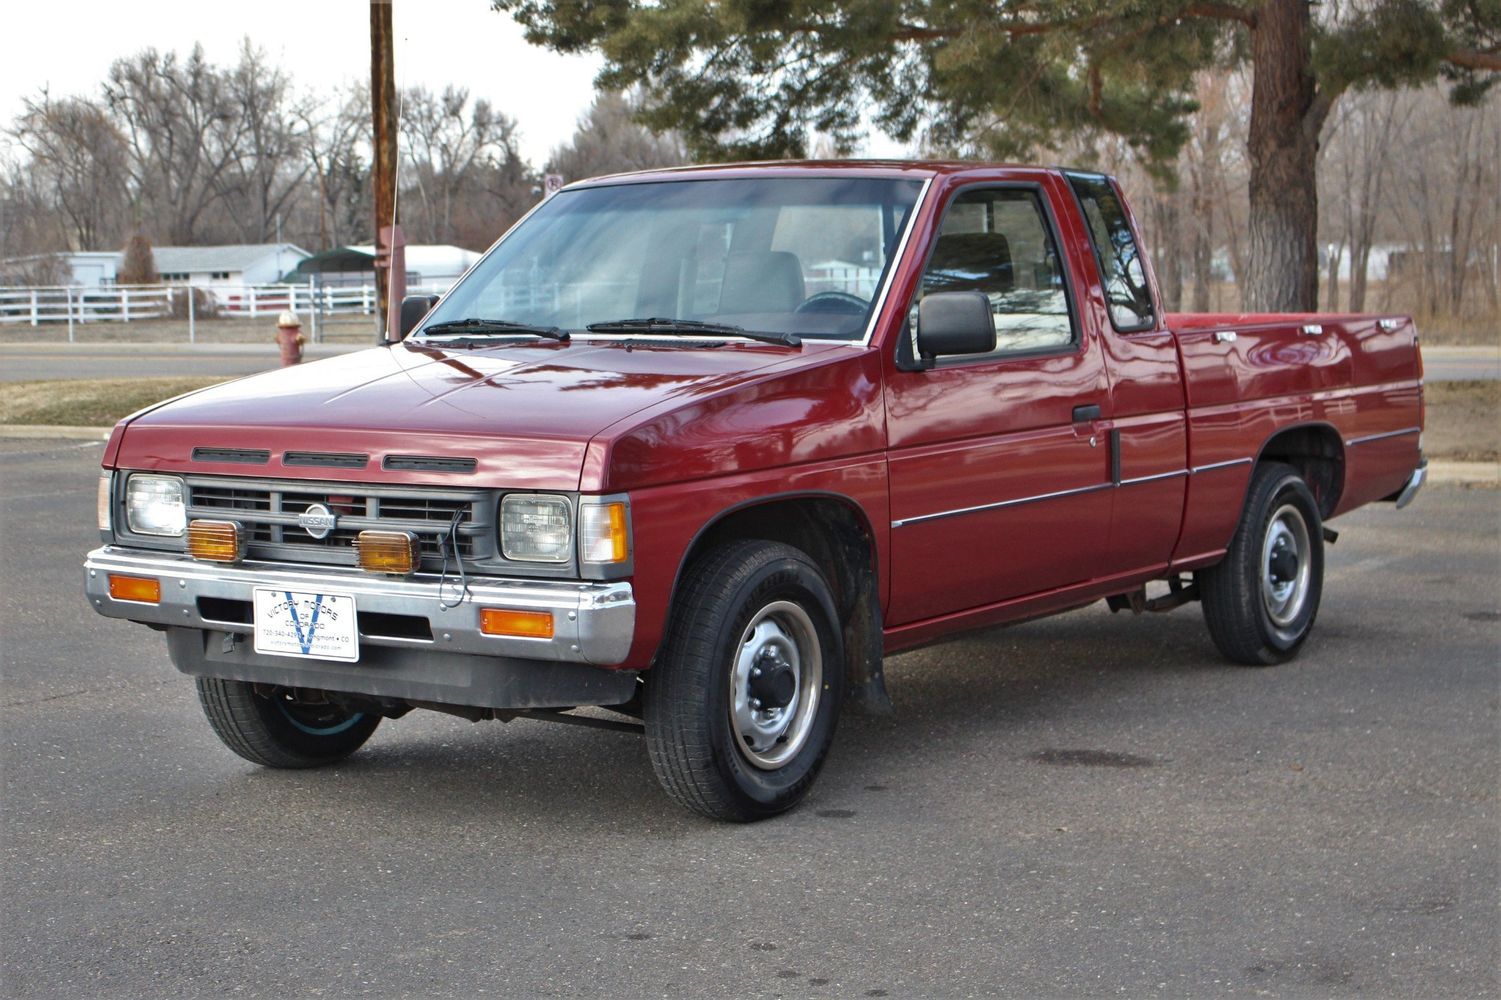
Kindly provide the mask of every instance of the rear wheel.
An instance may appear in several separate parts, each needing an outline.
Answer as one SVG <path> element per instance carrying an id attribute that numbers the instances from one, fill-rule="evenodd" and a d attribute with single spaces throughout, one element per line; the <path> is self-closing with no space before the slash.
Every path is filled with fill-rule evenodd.
<path id="1" fill-rule="evenodd" d="M 1324 563 L 1322 522 L 1316 501 L 1297 471 L 1283 463 L 1263 463 L 1253 473 L 1245 509 L 1224 560 L 1197 574 L 1206 621 L 1214 643 L 1229 660 L 1246 665 L 1264 666 L 1284 662 L 1294 657 L 1313 627 L 1321 597 Z"/>
<path id="2" fill-rule="evenodd" d="M 822 574 L 804 553 L 778 542 L 744 541 L 723 546 L 699 561 L 686 575 L 660 659 L 645 679 L 644 712 L 648 749 L 655 772 L 668 794 L 683 806 L 716 819 L 750 821 L 790 810 L 808 792 L 831 744 L 843 690 L 842 647 L 833 598 Z"/>
<path id="3" fill-rule="evenodd" d="M 346 757 L 365 744 L 382 719 L 379 715 L 352 711 L 331 703 L 312 703 L 295 700 L 289 692 L 281 688 L 269 695 L 258 694 L 254 685 L 240 681 L 198 677 L 197 688 L 204 713 L 216 734 L 228 748 L 246 760 L 265 766 L 280 768 L 306 768 L 330 764 Z"/>

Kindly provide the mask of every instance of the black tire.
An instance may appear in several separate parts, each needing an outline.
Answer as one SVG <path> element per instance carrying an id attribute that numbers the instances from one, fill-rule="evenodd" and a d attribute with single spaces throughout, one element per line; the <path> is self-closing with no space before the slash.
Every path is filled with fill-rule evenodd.
<path id="1" fill-rule="evenodd" d="M 1296 470 L 1284 463 L 1258 464 L 1252 476 L 1245 509 L 1224 560 L 1196 574 L 1205 618 L 1212 640 L 1224 656 L 1237 664 L 1266 667 L 1293 659 L 1313 628 L 1321 598 L 1324 562 L 1322 521 L 1316 500 Z"/>
<path id="2" fill-rule="evenodd" d="M 280 696 L 263 697 L 247 682 L 200 677 L 196 685 L 204 713 L 216 735 L 232 752 L 253 763 L 276 768 L 309 768 L 333 763 L 346 757 L 366 743 L 382 719 L 379 715 L 355 712 L 330 704 L 310 704 L 294 702 Z"/>
<path id="3" fill-rule="evenodd" d="M 669 796 L 684 807 L 715 819 L 743 822 L 774 816 L 795 806 L 810 789 L 832 742 L 844 688 L 842 639 L 831 591 L 818 567 L 802 552 L 782 543 L 740 540 L 711 551 L 685 573 L 658 663 L 645 675 L 644 718 L 648 750 L 655 773 Z"/>

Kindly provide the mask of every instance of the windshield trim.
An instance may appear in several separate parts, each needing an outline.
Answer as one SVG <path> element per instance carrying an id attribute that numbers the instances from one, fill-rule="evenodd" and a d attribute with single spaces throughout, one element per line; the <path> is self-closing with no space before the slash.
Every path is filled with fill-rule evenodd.
<path id="1" fill-rule="evenodd" d="M 933 176 L 923 177 L 902 233 L 887 262 L 879 291 L 873 301 L 870 315 L 863 335 L 860 339 L 805 338 L 804 343 L 840 345 L 860 349 L 869 348 L 887 301 L 898 267 L 932 187 Z M 423 334 L 429 320 L 446 299 L 537 211 L 551 198 L 542 198 L 514 223 L 440 296 L 407 339 Z M 697 178 L 666 178 L 638 181 L 622 179 L 615 183 L 589 184 L 585 187 L 566 186 L 557 193 L 579 190 L 631 186 L 650 183 L 697 183 L 713 181 L 711 176 Z M 590 334 L 585 330 L 573 334 L 574 340 L 606 339 L 611 340 L 644 338 L 649 340 L 653 335 L 646 332 L 639 334 Z M 754 342 L 734 334 L 703 334 L 702 340 Z M 829 171 L 829 177 L 843 176 L 842 171 Z"/>

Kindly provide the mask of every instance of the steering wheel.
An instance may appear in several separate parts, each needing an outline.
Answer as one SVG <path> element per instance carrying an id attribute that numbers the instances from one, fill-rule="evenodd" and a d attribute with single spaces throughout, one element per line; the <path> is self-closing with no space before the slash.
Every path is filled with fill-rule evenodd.
<path id="1" fill-rule="evenodd" d="M 869 301 L 851 293 L 840 291 L 823 291 L 813 295 L 794 308 L 794 314 L 822 313 L 826 314 L 861 315 L 869 308 Z"/>

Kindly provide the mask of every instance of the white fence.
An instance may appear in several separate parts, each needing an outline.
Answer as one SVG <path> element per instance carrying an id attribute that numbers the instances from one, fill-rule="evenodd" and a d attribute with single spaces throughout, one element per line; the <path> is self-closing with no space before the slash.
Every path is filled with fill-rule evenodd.
<path id="1" fill-rule="evenodd" d="M 315 337 L 321 317 L 337 315 L 373 315 L 378 301 L 374 286 L 325 286 L 310 282 L 305 285 L 279 284 L 188 288 L 182 285 L 145 285 L 102 287 L 0 287 L 0 327 L 67 324 L 71 340 L 75 325 L 101 322 L 127 323 L 174 318 L 188 320 L 190 340 L 194 339 L 196 323 L 208 312 L 217 317 L 254 319 L 275 316 L 284 310 L 292 310 L 309 322 Z M 408 287 L 407 294 L 442 294 L 449 286 L 445 284 Z"/>

